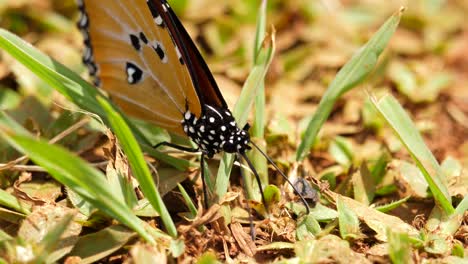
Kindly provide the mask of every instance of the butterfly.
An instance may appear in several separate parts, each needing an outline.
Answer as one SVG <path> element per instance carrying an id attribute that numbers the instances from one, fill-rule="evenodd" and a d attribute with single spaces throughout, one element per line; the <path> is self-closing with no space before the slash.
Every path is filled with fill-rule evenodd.
<path id="1" fill-rule="evenodd" d="M 109 95 L 128 115 L 151 122 L 173 133 L 188 137 L 198 146 L 194 149 L 165 142 L 156 146 L 165 145 L 187 151 L 201 152 L 201 168 L 206 157 L 211 158 L 218 152 L 235 153 L 246 161 L 254 173 L 261 190 L 261 182 L 255 169 L 245 154 L 252 144 L 287 178 L 267 155 L 250 141 L 247 124 L 243 129 L 239 128 L 221 93 L 213 76 L 193 41 L 168 3 L 164 0 L 109 0 L 105 1 L 87 0 L 78 0 L 80 15 L 78 26 L 83 35 L 85 47 L 82 60 L 94 78 L 95 85 L 105 90 Z M 206 189 L 203 169 L 201 169 L 205 200 L 205 207 L 207 207 Z M 291 183 L 290 183 L 309 211 L 307 203 Z M 267 205 L 262 193 L 263 204 Z"/>

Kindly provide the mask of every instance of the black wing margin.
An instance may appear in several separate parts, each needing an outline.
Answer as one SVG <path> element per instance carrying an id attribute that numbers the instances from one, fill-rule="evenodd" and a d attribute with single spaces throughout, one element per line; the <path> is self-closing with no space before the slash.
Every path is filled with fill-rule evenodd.
<path id="1" fill-rule="evenodd" d="M 159 4 L 149 5 L 150 9 L 156 6 L 158 14 L 160 14 L 165 24 L 163 26 L 167 27 L 172 38 L 175 43 L 180 50 L 183 62 L 187 65 L 191 78 L 202 106 L 202 110 L 204 115 L 204 104 L 227 109 L 228 107 L 208 66 L 188 33 L 176 15 L 165 0 L 147 0 L 159 2 Z"/>

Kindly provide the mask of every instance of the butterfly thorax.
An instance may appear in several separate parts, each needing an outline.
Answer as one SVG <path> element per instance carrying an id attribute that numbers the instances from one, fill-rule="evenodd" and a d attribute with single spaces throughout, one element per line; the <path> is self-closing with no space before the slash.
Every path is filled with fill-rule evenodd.
<path id="1" fill-rule="evenodd" d="M 196 143 L 201 151 L 209 157 L 221 151 L 224 151 L 228 153 L 243 153 L 250 148 L 249 146 L 250 138 L 247 132 L 239 128 L 229 109 L 220 109 L 209 105 L 205 105 L 205 110 L 203 115 L 199 118 L 198 118 L 188 110 L 184 114 L 184 118 L 181 122 L 185 133 Z"/>

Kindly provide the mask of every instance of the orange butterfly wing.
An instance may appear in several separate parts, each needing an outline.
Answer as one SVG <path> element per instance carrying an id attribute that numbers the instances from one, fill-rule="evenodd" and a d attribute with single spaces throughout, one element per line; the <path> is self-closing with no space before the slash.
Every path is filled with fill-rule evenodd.
<path id="1" fill-rule="evenodd" d="M 162 3 L 148 2 L 144 0 L 85 0 L 79 3 L 82 14 L 79 25 L 83 32 L 87 48 L 84 53 L 84 60 L 90 69 L 91 74 L 95 75 L 99 84 L 126 113 L 137 118 L 152 122 L 173 132 L 184 135 L 181 124 L 184 112 L 188 109 L 197 116 L 201 116 L 202 108 L 188 69 L 164 22 L 155 9 L 155 5 L 161 8 Z M 154 5 L 151 10 L 148 5 Z"/>

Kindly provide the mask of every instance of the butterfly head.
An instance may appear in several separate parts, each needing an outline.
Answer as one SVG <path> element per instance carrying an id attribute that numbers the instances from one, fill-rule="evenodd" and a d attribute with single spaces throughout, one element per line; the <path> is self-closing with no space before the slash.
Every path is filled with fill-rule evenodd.
<path id="1" fill-rule="evenodd" d="M 243 153 L 247 150 L 252 149 L 249 145 L 250 141 L 250 137 L 247 130 L 243 130 L 239 129 L 236 125 L 236 131 L 232 131 L 231 135 L 229 136 L 228 140 L 226 140 L 223 146 L 223 150 L 228 153 Z"/>
<path id="2" fill-rule="evenodd" d="M 188 110 L 184 113 L 184 118 L 181 122 L 185 133 L 197 144 L 201 151 L 205 153 L 209 157 L 211 157 L 218 152 L 223 151 L 230 153 L 242 153 L 251 148 L 249 147 L 250 139 L 248 132 L 248 128 L 240 129 L 234 119 L 231 112 L 227 109 L 214 107 L 209 105 L 205 105 L 203 116 L 198 117 Z"/>

